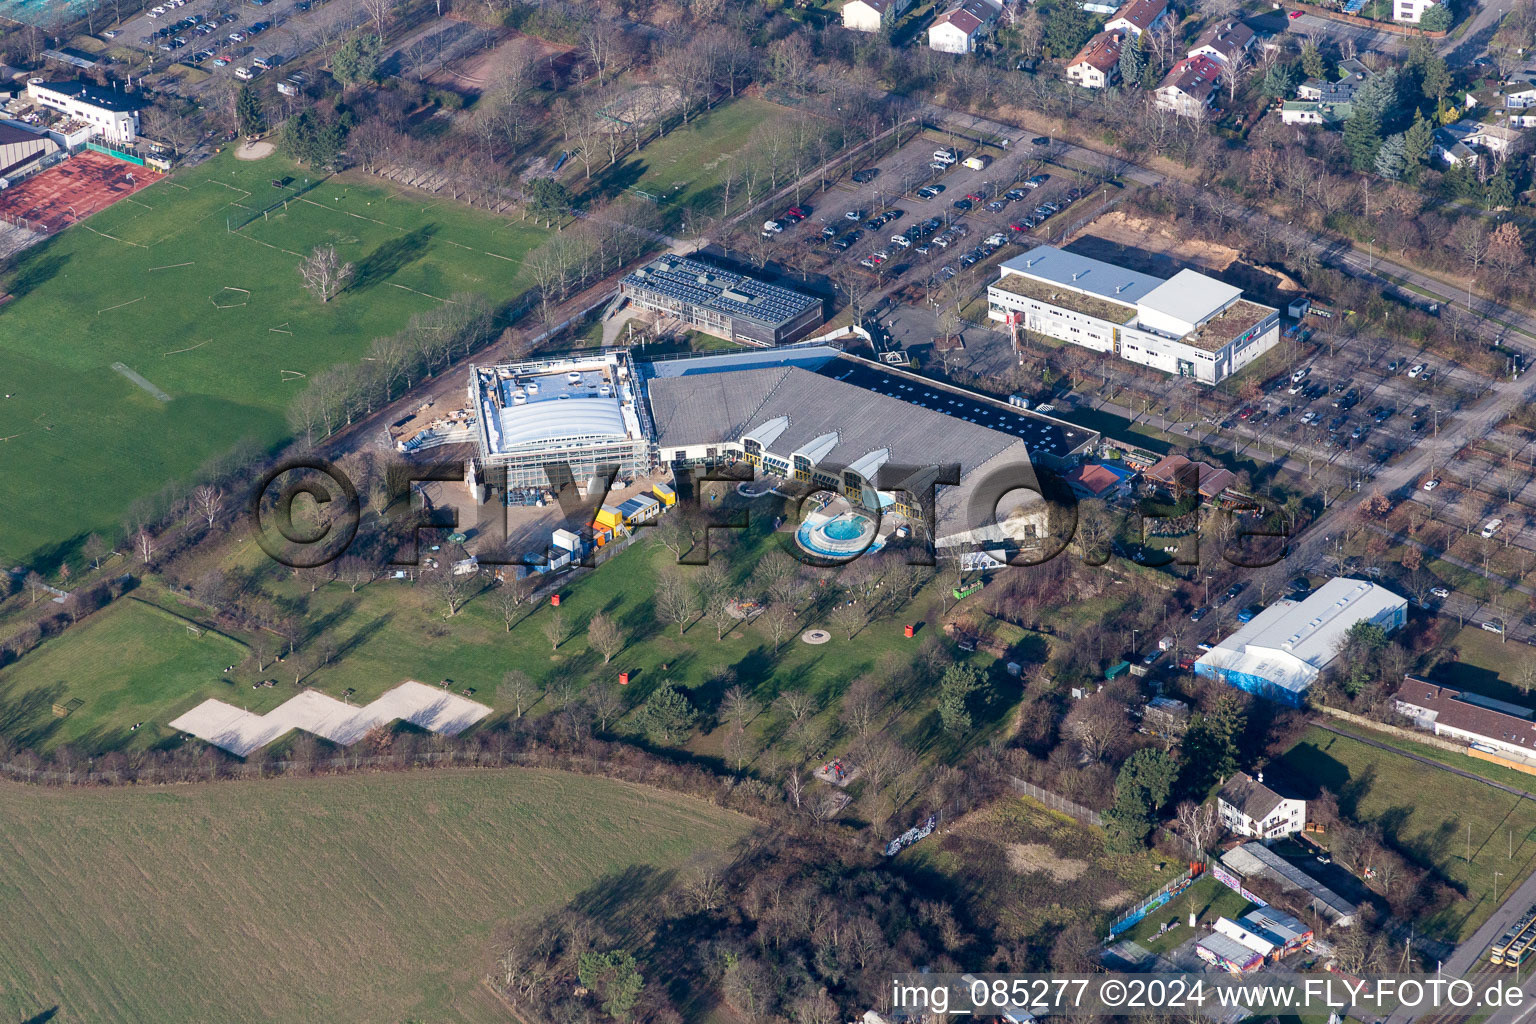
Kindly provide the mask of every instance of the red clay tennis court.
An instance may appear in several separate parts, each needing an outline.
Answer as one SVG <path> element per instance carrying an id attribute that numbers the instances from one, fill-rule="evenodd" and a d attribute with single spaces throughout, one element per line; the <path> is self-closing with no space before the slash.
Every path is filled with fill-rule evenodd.
<path id="1" fill-rule="evenodd" d="M 91 151 L 85 151 L 55 167 L 48 169 L 0 192 L 0 220 L 37 230 L 51 232 L 83 219 L 151 184 L 160 175 L 155 171 Z"/>

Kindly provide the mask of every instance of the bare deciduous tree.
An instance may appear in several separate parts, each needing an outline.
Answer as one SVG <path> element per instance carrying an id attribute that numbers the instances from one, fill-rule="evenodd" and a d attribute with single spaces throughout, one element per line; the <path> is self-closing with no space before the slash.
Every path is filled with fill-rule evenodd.
<path id="1" fill-rule="evenodd" d="M 610 663 L 612 658 L 624 648 L 624 638 L 617 624 L 605 614 L 598 612 L 589 620 L 587 628 L 588 640 L 591 647 L 603 655 L 604 664 Z"/>
<path id="2" fill-rule="evenodd" d="M 1207 849 L 1215 836 L 1219 821 L 1215 805 L 1211 802 L 1197 803 L 1187 800 L 1177 807 L 1174 830 L 1198 850 L 1203 852 Z"/>
<path id="3" fill-rule="evenodd" d="M 193 493 L 193 503 L 198 515 L 205 519 L 209 528 L 212 528 L 218 516 L 223 511 L 225 495 L 222 490 L 211 485 L 201 485 Z"/>
<path id="4" fill-rule="evenodd" d="M 299 271 L 305 287 L 323 302 L 328 302 L 347 285 L 355 274 L 355 264 L 343 262 L 333 244 L 314 247 L 310 255 L 301 262 Z"/>
<path id="5" fill-rule="evenodd" d="M 497 691 L 497 696 L 501 703 L 512 705 L 516 717 L 521 718 L 526 708 L 531 702 L 536 690 L 532 681 L 526 674 L 518 670 L 511 670 L 505 673 Z"/>
<path id="6" fill-rule="evenodd" d="M 566 637 L 566 627 L 563 610 L 557 607 L 550 608 L 550 614 L 544 618 L 540 627 L 542 635 L 552 644 L 552 650 L 557 650 Z"/>

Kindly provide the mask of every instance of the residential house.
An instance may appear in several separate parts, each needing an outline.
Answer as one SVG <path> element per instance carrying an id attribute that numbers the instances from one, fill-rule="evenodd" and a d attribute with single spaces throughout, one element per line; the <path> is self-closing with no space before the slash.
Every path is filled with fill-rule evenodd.
<path id="1" fill-rule="evenodd" d="M 1001 12 L 1001 5 L 990 0 L 966 0 L 961 5 L 952 8 L 937 18 L 928 29 L 929 48 L 943 52 L 962 54 L 974 52 L 979 41 L 989 33 Z"/>
<path id="2" fill-rule="evenodd" d="M 1305 801 L 1283 796 L 1264 784 L 1262 772 L 1255 777 L 1239 772 L 1228 780 L 1217 795 L 1218 814 L 1224 826 L 1235 835 L 1263 840 L 1270 840 L 1301 832 L 1305 823 Z"/>
<path id="3" fill-rule="evenodd" d="M 1352 104 L 1360 88 L 1373 77 L 1373 72 L 1359 60 L 1347 59 L 1338 64 L 1338 77 L 1333 81 L 1309 78 L 1297 87 L 1296 100 L 1301 103 L 1312 103 L 1312 107 L 1296 108 L 1290 117 L 1286 117 L 1286 106 L 1282 106 L 1282 120 L 1286 123 L 1311 123 L 1338 124 L 1348 119 L 1352 111 Z M 1315 111 L 1315 118 L 1308 115 Z"/>
<path id="4" fill-rule="evenodd" d="M 1104 31 L 1120 33 L 1128 39 L 1137 38 L 1144 32 L 1154 30 L 1166 22 L 1169 16 L 1168 0 L 1132 0 L 1120 7 L 1115 16 L 1104 25 Z"/>
<path id="5" fill-rule="evenodd" d="M 1179 116 L 1189 117 L 1202 115 L 1213 105 L 1223 66 L 1210 56 L 1200 55 L 1181 60 L 1173 67 L 1156 90 L 1155 101 L 1159 107 L 1171 110 Z"/>
<path id="6" fill-rule="evenodd" d="M 1480 150 L 1492 153 L 1507 153 L 1519 136 L 1519 131 L 1506 126 L 1464 119 L 1453 124 L 1434 129 L 1433 154 L 1451 166 L 1475 163 Z"/>
<path id="7" fill-rule="evenodd" d="M 1407 675 L 1402 686 L 1393 698 L 1395 710 L 1412 721 L 1415 727 L 1439 736 L 1491 753 L 1536 761 L 1536 724 L 1529 709 L 1436 684 Z"/>
<path id="8" fill-rule="evenodd" d="M 1282 102 L 1281 111 L 1282 124 L 1324 124 L 1324 118 L 1319 104 L 1315 101 L 1291 100 Z"/>
<path id="9" fill-rule="evenodd" d="M 1481 120 L 1511 128 L 1524 128 L 1536 126 L 1536 71 L 1527 71 L 1513 77 L 1507 81 L 1487 80 L 1466 93 L 1462 102 L 1467 110 L 1477 109 Z"/>
<path id="10" fill-rule="evenodd" d="M 849 0 L 842 9 L 843 28 L 855 31 L 877 33 L 881 31 L 909 8 L 911 0 Z"/>
<path id="11" fill-rule="evenodd" d="M 1119 79 L 1119 64 L 1124 37 L 1120 33 L 1100 32 L 1085 45 L 1066 67 L 1067 79 L 1082 87 L 1101 89 L 1114 84 Z"/>
<path id="12" fill-rule="evenodd" d="M 1400 23 L 1417 24 L 1421 21 L 1424 14 L 1437 5 L 1438 0 L 1394 0 L 1393 11 L 1393 20 Z"/>
<path id="13" fill-rule="evenodd" d="M 1214 25 L 1207 29 L 1188 52 L 1187 57 L 1206 56 L 1225 64 L 1229 64 L 1241 58 L 1254 43 L 1255 35 L 1253 29 L 1241 22 L 1232 21 Z"/>

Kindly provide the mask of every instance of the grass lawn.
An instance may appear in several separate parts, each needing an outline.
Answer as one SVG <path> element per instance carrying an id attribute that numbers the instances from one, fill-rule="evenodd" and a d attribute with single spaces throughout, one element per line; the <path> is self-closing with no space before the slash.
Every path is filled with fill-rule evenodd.
<path id="1" fill-rule="evenodd" d="M 1439 663 L 1429 675 L 1432 681 L 1502 700 L 1530 705 L 1530 694 L 1521 690 L 1524 672 L 1536 659 L 1536 653 L 1526 644 L 1514 641 L 1506 642 L 1497 634 L 1486 631 L 1475 624 L 1463 628 L 1450 643 L 1457 653 L 1456 659 Z"/>
<path id="2" fill-rule="evenodd" d="M 723 198 L 722 183 L 733 158 L 759 159 L 764 133 L 774 124 L 797 116 L 793 110 L 761 99 L 740 95 L 695 118 L 596 176 L 597 187 L 611 194 L 633 189 L 658 197 L 669 223 L 680 223 L 687 213 L 713 217 L 721 214 Z M 730 198 L 733 211 L 744 198 L 739 185 Z M 788 184 L 794 168 L 784 167 L 780 184 Z"/>
<path id="3" fill-rule="evenodd" d="M 578 899 L 621 934 L 627 905 L 653 897 L 672 872 L 692 859 L 717 857 L 751 828 L 749 820 L 686 797 L 607 780 L 544 771 L 505 769 L 255 781 L 127 790 L 56 790 L 0 785 L 0 912 L 7 938 L 0 946 L 0 1012 L 9 1020 L 56 1018 L 61 1021 L 241 1022 L 274 1020 L 488 1022 L 508 1019 L 478 983 L 491 967 L 496 929 Z"/>
<path id="4" fill-rule="evenodd" d="M 1252 906 L 1246 898 L 1206 874 L 1192 883 L 1183 893 L 1149 915 L 1118 938 L 1132 940 L 1142 947 L 1158 954 L 1169 952 L 1190 938 L 1211 928 L 1218 917 L 1238 918 Z M 1191 931 L 1187 922 L 1192 911 L 1197 915 L 1197 928 Z M 1158 930 L 1171 919 L 1177 924 L 1160 935 Z"/>
<path id="5" fill-rule="evenodd" d="M 787 688 L 811 693 L 822 711 L 803 727 L 838 743 L 833 702 L 858 675 L 876 670 L 882 656 L 916 645 L 934 623 L 921 595 L 858 632 L 851 640 L 839 632 L 826 644 L 811 647 L 792 636 L 778 653 L 763 627 L 738 623 L 719 641 L 708 621 L 694 621 L 683 634 L 657 618 L 654 603 L 657 575 L 675 557 L 659 543 L 638 543 L 595 570 L 568 578 L 558 612 L 545 602 L 525 606 L 511 632 L 487 593 L 472 600 L 449 621 L 443 605 L 403 581 L 380 580 L 355 592 L 334 582 L 311 593 L 308 587 L 267 563 L 265 585 L 314 627 L 296 657 L 259 671 L 228 641 L 193 637 L 181 624 L 123 600 L 0 671 L 0 705 L 17 709 L 0 720 L 4 733 L 43 749 L 68 741 L 85 751 L 147 747 L 176 740 L 166 723 L 209 696 L 264 712 L 296 694 L 295 679 L 334 697 L 355 688 L 354 702 L 367 702 L 408 677 L 430 684 L 446 679 L 505 712 L 495 693 L 505 671 L 519 668 L 542 689 L 569 681 L 577 691 L 595 683 L 616 683 L 620 670 L 631 674 L 624 696 L 631 706 L 668 680 L 689 690 L 694 705 L 708 715 L 733 681 L 766 705 Z M 989 703 L 973 705 L 975 729 L 959 739 L 942 732 L 930 692 L 906 692 L 896 696 L 897 731 L 916 752 L 944 760 L 997 734 L 1021 693 L 1000 680 Z M 741 579 L 774 542 L 772 508 L 753 506 L 753 529 L 735 541 L 730 564 Z M 586 642 L 586 623 L 599 609 L 620 625 L 629 645 L 607 666 Z M 781 739 L 787 726 L 778 714 L 761 714 L 749 727 L 759 748 Z M 175 612 L 207 621 L 207 614 L 151 586 L 138 594 Z M 62 694 L 86 703 L 67 719 L 53 719 L 50 706 Z M 543 634 L 544 623 L 559 614 L 566 634 L 556 651 Z M 824 611 L 805 614 L 797 629 L 828 625 Z M 902 639 L 901 623 L 927 619 L 915 640 Z M 974 663 L 1004 680 L 991 657 L 973 653 Z M 238 557 L 255 567 L 255 544 L 245 543 Z M 254 690 L 251 683 L 276 678 L 279 686 Z M 334 657 L 317 667 L 317 655 L 329 647 Z M 700 753 L 719 753 L 707 738 Z"/>
<path id="6" fill-rule="evenodd" d="M 1105 849 L 1103 832 L 1050 811 L 1028 798 L 1009 799 L 955 822 L 941 837 L 924 840 L 901 854 L 896 863 L 910 871 L 937 875 L 967 903 L 970 913 L 1007 940 L 1039 940 L 1047 950 L 1057 930 L 1071 921 L 1086 921 L 1101 934 L 1115 916 L 1177 875 L 1183 866 L 1152 852 L 1117 856 Z"/>
<path id="7" fill-rule="evenodd" d="M 481 291 L 499 303 L 511 300 L 526 286 L 519 260 L 545 233 L 526 224 L 420 197 L 400 198 L 361 179 L 328 179 L 298 198 L 307 173 L 278 157 L 240 163 L 227 154 L 173 175 L 30 250 L 10 278 L 0 283 L 17 297 L 0 308 L 0 358 L 7 369 L 0 418 L 9 486 L 0 491 L 0 557 L 7 565 L 28 562 L 38 551 L 66 551 L 91 531 L 115 530 L 132 502 L 183 479 L 245 439 L 269 446 L 289 435 L 284 411 L 309 374 L 361 357 L 370 343 L 455 291 Z M 297 255 L 328 242 L 358 268 L 355 286 L 323 305 L 301 288 Z M 286 196 L 290 202 L 233 234 L 225 229 Z M 119 363 L 171 398 L 163 402 L 112 366 Z M 292 176 L 292 187 L 279 191 L 270 181 Z"/>
<path id="8" fill-rule="evenodd" d="M 1387 840 L 1415 862 L 1438 873 L 1464 893 L 1466 898 L 1434 917 L 1418 923 L 1431 934 L 1450 941 L 1467 936 L 1488 916 L 1496 905 L 1494 871 L 1499 872 L 1498 889 L 1506 893 L 1536 867 L 1536 803 L 1333 733 L 1312 729 L 1273 766 L 1303 795 L 1311 797 L 1325 787 L 1338 797 L 1342 813 L 1358 822 L 1379 824 Z M 1480 773 L 1488 766 L 1466 759 Z"/>
<path id="9" fill-rule="evenodd" d="M 1536 776 L 1463 754 L 1457 754 L 1385 733 L 1380 733 L 1349 723 L 1335 722 L 1330 724 L 1343 731 L 1445 764 L 1450 767 L 1470 772 L 1493 781 L 1527 791 L 1536 797 Z"/>

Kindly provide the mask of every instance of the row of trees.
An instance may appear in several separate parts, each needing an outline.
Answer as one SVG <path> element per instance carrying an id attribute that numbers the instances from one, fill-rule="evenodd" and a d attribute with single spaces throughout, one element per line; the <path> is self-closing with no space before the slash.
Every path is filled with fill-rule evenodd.
<path id="1" fill-rule="evenodd" d="M 403 330 L 374 340 L 369 357 L 360 363 L 341 364 L 315 376 L 289 406 L 289 424 L 308 446 L 410 390 L 418 382 L 447 368 L 455 359 L 463 358 L 495 337 L 499 314 L 486 297 L 472 293 L 457 293 L 443 304 L 412 316 Z"/>

